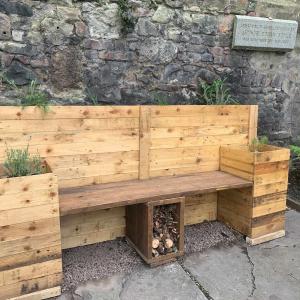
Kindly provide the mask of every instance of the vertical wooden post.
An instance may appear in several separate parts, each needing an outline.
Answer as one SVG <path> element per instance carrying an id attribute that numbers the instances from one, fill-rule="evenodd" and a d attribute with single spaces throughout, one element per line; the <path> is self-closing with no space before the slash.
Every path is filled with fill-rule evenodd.
<path id="1" fill-rule="evenodd" d="M 139 143 L 139 179 L 149 179 L 150 157 L 150 147 L 151 139 L 150 141 L 151 135 L 150 131 L 151 123 L 151 111 L 149 106 L 140 106 L 140 111 L 139 134 L 140 138 Z"/>
<path id="2" fill-rule="evenodd" d="M 257 137 L 258 118 L 258 106 L 256 105 L 252 105 L 250 106 L 249 115 L 249 135 L 249 144 L 251 144 L 252 140 Z"/>

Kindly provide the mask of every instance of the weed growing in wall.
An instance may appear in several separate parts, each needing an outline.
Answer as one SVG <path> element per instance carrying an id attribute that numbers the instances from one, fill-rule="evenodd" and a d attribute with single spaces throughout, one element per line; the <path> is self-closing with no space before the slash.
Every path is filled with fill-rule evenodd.
<path id="1" fill-rule="evenodd" d="M 48 99 L 45 93 L 41 91 L 40 92 L 39 85 L 35 82 L 37 81 L 32 81 L 29 86 L 27 92 L 25 96 L 22 100 L 22 102 L 21 102 L 23 107 L 28 106 L 36 106 L 43 110 L 45 113 L 49 111 L 49 104 Z"/>
<path id="2" fill-rule="evenodd" d="M 136 18 L 132 15 L 128 0 L 119 0 L 117 1 L 118 7 L 118 13 L 121 20 L 121 24 L 122 26 L 121 31 L 123 35 L 126 35 L 128 33 L 132 32 L 134 28 L 136 22 Z"/>
<path id="3" fill-rule="evenodd" d="M 231 95 L 229 89 L 225 87 L 225 83 L 226 79 L 224 80 L 218 79 L 220 80 L 214 80 L 211 85 L 203 81 L 199 84 L 199 94 L 201 98 L 205 101 L 205 104 L 210 105 L 223 105 L 234 104 L 238 104 L 238 100 L 237 102 Z"/>

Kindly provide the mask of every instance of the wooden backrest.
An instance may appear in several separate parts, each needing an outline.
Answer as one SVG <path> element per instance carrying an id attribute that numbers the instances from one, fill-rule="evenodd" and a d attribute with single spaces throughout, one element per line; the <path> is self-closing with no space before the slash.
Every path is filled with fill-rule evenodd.
<path id="1" fill-rule="evenodd" d="M 249 143 L 256 134 L 257 124 L 257 106 L 187 106 L 50 106 L 50 112 L 45 114 L 35 107 L 22 108 L 9 106 L 0 108 L 0 163 L 4 160 L 6 147 L 13 148 L 25 148 L 29 142 L 31 153 L 38 153 L 46 159 L 54 173 L 58 175 L 60 187 L 70 187 L 143 178 L 219 170 L 219 151 L 220 145 L 237 144 L 241 145 Z"/>

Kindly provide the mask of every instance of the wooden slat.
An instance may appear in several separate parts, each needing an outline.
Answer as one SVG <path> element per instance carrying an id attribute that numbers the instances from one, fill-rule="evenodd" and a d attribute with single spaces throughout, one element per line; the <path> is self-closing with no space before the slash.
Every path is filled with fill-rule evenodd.
<path id="1" fill-rule="evenodd" d="M 62 180 L 59 181 L 59 187 L 62 188 L 81 187 L 79 186 L 93 185 L 102 184 L 112 182 L 117 182 L 138 179 L 138 172 L 130 172 L 132 173 L 119 174 L 115 174 L 96 176 L 73 178 Z"/>
<path id="2" fill-rule="evenodd" d="M 170 105 L 166 106 L 150 106 L 151 112 L 154 116 L 160 117 L 193 116 L 198 116 L 202 114 L 207 114 L 211 115 L 211 114 L 219 116 L 227 116 L 233 114 L 242 114 L 246 116 L 249 115 L 250 106 L 244 105 L 243 106 L 239 105 L 212 105 L 208 106 L 190 105 Z"/>
<path id="3" fill-rule="evenodd" d="M 206 136 L 225 135 L 242 134 L 246 134 L 248 131 L 248 127 L 242 125 L 224 126 L 216 124 L 216 125 L 199 126 L 199 127 L 193 126 L 195 127 L 171 127 L 165 128 L 167 127 L 157 128 L 151 128 L 151 136 L 154 138 L 163 138 L 186 137 L 199 136 L 197 137 Z"/>
<path id="4" fill-rule="evenodd" d="M 60 290 L 60 286 L 62 279 L 62 275 L 63 274 L 60 273 L 51 275 L 19 282 L 1 287 L 0 288 L 0 300 L 15 299 L 26 299 L 30 300 L 37 299 L 39 300 L 44 298 L 41 297 L 55 296 Z M 50 293 L 52 287 L 56 288 Z M 56 293 L 53 292 L 56 291 Z M 33 298 L 32 296 L 33 293 Z"/>
<path id="5" fill-rule="evenodd" d="M 111 129 L 107 130 L 87 131 L 89 130 L 81 131 L 50 132 L 39 132 L 21 133 L 17 132 L 9 133 L 5 133 L 1 135 L 0 146 L 6 148 L 8 144 L 10 147 L 18 147 L 23 146 L 29 144 L 31 148 L 36 148 L 40 145 L 51 145 L 56 144 L 89 143 L 93 143 L 98 142 L 111 144 L 119 141 L 123 141 L 138 140 L 139 129 L 135 128 L 124 129 L 120 129 L 112 130 Z"/>
<path id="6" fill-rule="evenodd" d="M 1 257 L 0 262 L 0 271 L 6 270 L 35 263 L 37 263 L 45 261 L 52 259 L 56 259 L 61 257 L 61 245 L 59 241 L 58 241 L 57 245 L 44 247 L 41 245 L 37 245 L 37 248 L 28 250 L 28 251 L 6 256 L 5 257 Z M 28 247 L 28 242 L 27 245 Z"/>
<path id="7" fill-rule="evenodd" d="M 248 140 L 248 134 L 240 134 L 238 135 L 227 135 L 213 136 L 193 137 L 167 138 L 151 139 L 151 149 L 171 148 L 188 147 L 195 147 L 220 145 L 235 144 L 241 145 L 243 144 L 247 144 Z"/>
<path id="8" fill-rule="evenodd" d="M 57 260 L 52 260 L 40 263 L 30 265 L 16 268 L 17 269 L 12 269 L 5 271 L 0 272 L 0 277 L 3 276 L 3 279 L 4 285 L 8 285 L 27 280 L 46 276 L 62 272 L 62 268 L 61 259 L 55 259 Z"/>
<path id="9" fill-rule="evenodd" d="M 0 226 L 4 226 L 11 225 L 13 219 L 14 221 L 15 219 L 14 224 L 22 223 L 39 220 L 42 219 L 46 219 L 50 217 L 58 217 L 59 215 L 59 206 L 58 202 L 53 204 L 36 206 L 9 210 L 4 211 L 0 211 Z"/>
<path id="10" fill-rule="evenodd" d="M 4 195 L 19 194 L 24 192 L 33 191 L 37 191 L 44 190 L 49 188 L 51 189 L 57 186 L 57 178 L 54 174 L 48 173 L 45 174 L 30 176 L 21 177 L 7 178 L 0 179 L 0 198 Z"/>
<path id="11" fill-rule="evenodd" d="M 140 154 L 139 165 L 140 163 L 139 170 L 139 179 L 148 179 L 149 177 L 149 158 L 150 148 L 151 134 L 150 130 L 151 126 L 151 113 L 149 107 L 144 106 L 140 106 L 140 143 L 139 148 Z"/>
<path id="12" fill-rule="evenodd" d="M 290 158 L 290 151 L 289 149 L 279 148 L 274 146 L 270 146 L 269 145 L 265 146 L 266 149 L 262 152 L 256 153 L 255 156 L 255 164 L 268 163 L 276 162 L 281 161 L 288 161 Z"/>
<path id="13" fill-rule="evenodd" d="M 28 237 L 40 236 L 44 234 L 54 233 L 60 231 L 60 225 L 57 216 L 53 218 L 49 218 L 39 219 L 34 221 L 30 220 L 29 222 L 23 223 L 12 224 L 0 227 L 0 247 L 3 242 L 22 239 Z"/>
<path id="14" fill-rule="evenodd" d="M 190 195 L 213 192 L 218 190 L 251 186 L 251 182 L 239 178 L 222 172 L 211 172 L 194 174 L 183 176 L 163 178 L 157 178 L 141 181 L 135 181 L 119 183 L 105 184 L 98 186 L 93 186 L 82 188 L 64 189 L 60 191 L 60 211 L 61 215 L 74 214 L 86 211 L 90 211 L 96 209 L 101 209 L 121 206 L 168 198 L 172 198 Z"/>
<path id="15" fill-rule="evenodd" d="M 109 118 L 113 119 L 122 117 L 123 118 L 139 118 L 139 106 L 51 106 L 49 112 L 45 113 L 39 108 L 34 106 L 22 108 L 22 107 L 7 106 L 1 110 L 0 115 L 0 120 L 35 120 L 46 119 L 44 120 L 53 119 L 79 119 L 83 118 L 92 119 L 104 118 L 105 119 Z"/>
<path id="16" fill-rule="evenodd" d="M 95 153 L 116 152 L 138 150 L 139 148 L 139 144 L 138 139 L 134 138 L 126 141 L 122 140 L 118 141 L 102 142 L 77 143 L 67 144 L 49 144 L 34 146 L 29 149 L 31 154 L 36 154 L 37 152 L 43 157 L 59 156 L 68 155 L 82 155 L 89 153 L 93 154 Z M 7 148 L 2 147 L 0 150 L 0 158 L 3 160 L 6 155 Z M 20 147 L 25 149 L 28 146 L 24 145 L 24 147 Z"/>
<path id="17" fill-rule="evenodd" d="M 39 250 L 40 248 L 44 248 L 48 247 L 57 246 L 61 244 L 61 237 L 60 233 L 55 232 L 57 233 L 52 233 L 34 237 L 35 238 L 26 237 L 22 239 L 15 240 L 4 242 L 1 243 L 0 259 L 9 255 L 12 255 L 21 253 L 25 253 L 28 251 L 35 250 Z"/>
<path id="18" fill-rule="evenodd" d="M 278 212 L 271 214 L 252 219 L 252 226 L 251 231 L 250 238 L 257 238 L 265 235 L 268 234 L 279 231 L 284 230 L 285 226 L 285 211 L 281 211 L 283 212 Z"/>
<path id="19" fill-rule="evenodd" d="M 54 287 L 52 288 L 46 289 L 32 293 L 28 295 L 26 295 L 10 298 L 10 300 L 37 300 L 46 299 L 54 297 L 61 295 L 61 288 L 59 285 L 58 287 Z"/>
<path id="20" fill-rule="evenodd" d="M 249 115 L 249 144 L 251 144 L 253 140 L 253 139 L 257 138 L 257 134 L 258 120 L 258 106 L 256 105 L 252 105 L 250 106 Z"/>
<path id="21" fill-rule="evenodd" d="M 248 125 L 248 120 L 249 116 L 247 114 L 243 115 L 244 114 L 221 115 L 204 113 L 203 114 L 191 116 L 185 116 L 159 117 L 153 116 L 152 121 L 152 127 L 161 127 L 159 128 L 168 127 L 179 127 L 202 126 L 207 124 L 229 125 L 229 126 L 242 124 L 246 126 Z"/>
<path id="22" fill-rule="evenodd" d="M 65 168 L 74 167 L 98 165 L 103 164 L 108 162 L 112 163 L 135 162 L 139 162 L 139 151 L 133 150 L 135 151 L 129 151 L 115 152 L 88 154 L 74 155 L 70 155 L 50 157 L 47 158 L 47 162 L 52 170 L 56 170 L 61 168 Z"/>
<path id="23" fill-rule="evenodd" d="M 82 235 L 70 236 L 63 238 L 62 239 L 62 249 L 66 249 L 81 246 L 92 244 L 105 241 L 110 240 L 116 239 L 117 237 L 121 237 L 125 235 L 125 226 L 121 226 L 121 227 L 112 228 L 104 230 L 94 232 L 87 234 Z"/>
<path id="24" fill-rule="evenodd" d="M 44 119 L 36 120 L 6 120 L 0 119 L 0 133 L 9 133 L 20 132 L 24 133 L 37 132 L 57 132 L 85 130 L 85 131 L 98 130 L 106 130 L 121 129 L 139 128 L 139 118 L 127 118 L 105 119 L 87 119 L 83 118 L 81 119 L 52 119 L 48 120 Z"/>

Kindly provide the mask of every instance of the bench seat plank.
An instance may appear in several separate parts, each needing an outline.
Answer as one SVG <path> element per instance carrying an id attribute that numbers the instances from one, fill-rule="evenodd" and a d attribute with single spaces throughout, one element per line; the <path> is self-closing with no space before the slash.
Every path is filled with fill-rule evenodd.
<path id="1" fill-rule="evenodd" d="M 80 187 L 60 189 L 60 212 L 61 216 L 91 211 L 99 209 L 104 209 L 141 203 L 169 198 L 187 196 L 214 192 L 227 189 L 247 187 L 252 186 L 252 182 L 221 171 L 213 171 L 179 176 L 165 177 L 159 177 L 143 180 L 136 180 L 95 185 Z"/>

